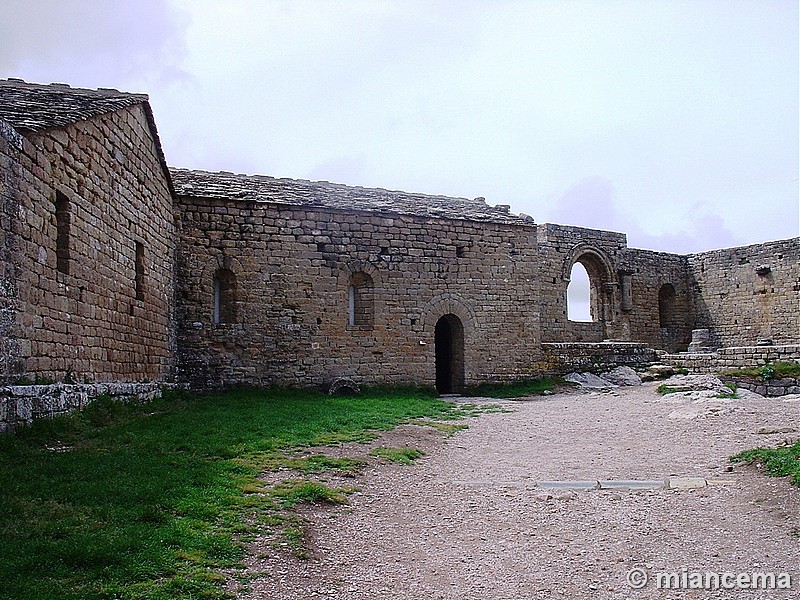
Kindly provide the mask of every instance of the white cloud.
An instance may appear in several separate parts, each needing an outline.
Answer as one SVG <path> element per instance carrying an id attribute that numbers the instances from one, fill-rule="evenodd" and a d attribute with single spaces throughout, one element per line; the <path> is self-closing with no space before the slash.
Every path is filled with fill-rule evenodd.
<path id="1" fill-rule="evenodd" d="M 251 172 L 487 199 L 546 220 L 628 232 L 631 245 L 681 252 L 798 235 L 798 3 L 776 0 L 767 4 L 734 0 L 653 2 L 584 0 L 479 2 L 443 1 L 236 1 L 184 0 L 31 2 L 13 1 L 19 17 L 0 24 L 0 69 L 33 80 L 66 81 L 75 85 L 129 87 L 150 93 L 168 160 L 178 166 Z"/>

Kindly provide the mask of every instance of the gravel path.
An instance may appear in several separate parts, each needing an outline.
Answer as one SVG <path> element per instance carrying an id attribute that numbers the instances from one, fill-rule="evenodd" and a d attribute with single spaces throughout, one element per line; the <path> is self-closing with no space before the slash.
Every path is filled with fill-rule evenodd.
<path id="1" fill-rule="evenodd" d="M 528 400 L 497 403 L 507 412 L 488 413 L 469 420 L 469 428 L 447 439 L 431 427 L 403 426 L 374 444 L 416 446 L 428 454 L 411 467 L 376 462 L 354 481 L 328 477 L 329 483 L 359 486 L 347 508 L 304 508 L 312 557 L 302 561 L 262 540 L 253 543 L 249 583 L 239 590 L 239 599 L 470 599 L 607 598 L 800 598 L 800 490 L 779 479 L 765 477 L 749 466 L 729 470 L 728 456 L 753 446 L 772 446 L 799 435 L 784 429 L 800 426 L 800 398 L 695 400 L 679 395 L 658 396 L 654 384 L 605 392 L 560 394 Z M 685 574 L 708 571 L 722 573 L 785 572 L 791 574 L 793 590 L 656 590 L 658 572 Z M 705 479 L 709 485 L 692 489 L 619 490 L 602 488 L 579 491 L 541 488 L 537 481 L 598 480 L 662 480 L 678 476 Z M 626 573 L 639 567 L 651 577 L 648 586 L 634 591 L 626 582 Z M 356 445 L 345 448 L 349 454 L 365 455 L 370 447 Z"/>

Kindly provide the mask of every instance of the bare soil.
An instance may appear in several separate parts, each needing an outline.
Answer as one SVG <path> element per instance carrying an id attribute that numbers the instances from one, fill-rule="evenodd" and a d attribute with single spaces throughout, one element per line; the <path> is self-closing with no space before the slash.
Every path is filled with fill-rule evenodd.
<path id="1" fill-rule="evenodd" d="M 800 427 L 800 398 L 773 398 L 711 399 L 680 395 L 659 396 L 655 383 L 605 392 L 576 392 L 494 404 L 504 410 L 468 419 L 469 428 L 449 437 L 432 428 L 406 425 L 367 445 L 355 444 L 336 449 L 336 453 L 365 458 L 376 445 L 416 447 L 427 453 L 412 466 L 402 466 L 371 458 L 369 467 L 355 479 L 327 475 L 329 485 L 355 485 L 360 489 L 345 507 L 304 506 L 310 559 L 300 559 L 270 537 L 252 543 L 247 574 L 237 591 L 239 599 L 403 599 L 514 600 L 548 598 L 646 599 L 689 598 L 800 598 L 800 490 L 782 479 L 766 477 L 753 467 L 731 466 L 728 457 L 745 449 L 794 441 L 799 434 L 785 430 Z M 654 581 L 658 572 L 698 572 L 786 572 L 792 575 L 792 590 L 657 590 Z M 704 478 L 709 484 L 695 489 L 616 490 L 603 488 L 580 491 L 541 488 L 537 481 L 596 480 L 665 480 L 672 476 Z M 648 585 L 637 591 L 628 586 L 625 574 L 640 567 L 651 577 Z"/>

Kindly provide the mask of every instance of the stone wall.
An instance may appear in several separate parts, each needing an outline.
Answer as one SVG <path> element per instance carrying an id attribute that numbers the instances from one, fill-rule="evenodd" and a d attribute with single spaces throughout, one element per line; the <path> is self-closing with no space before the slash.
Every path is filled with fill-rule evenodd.
<path id="1" fill-rule="evenodd" d="M 179 195 L 178 322 L 179 378 L 201 387 L 241 383 L 254 384 L 326 385 L 343 376 L 358 382 L 399 382 L 432 385 L 436 382 L 436 323 L 448 313 L 457 316 L 464 347 L 454 360 L 462 363 L 464 384 L 532 377 L 566 369 L 570 350 L 561 351 L 556 368 L 551 368 L 540 342 L 644 341 L 660 349 L 669 340 L 659 322 L 659 285 L 674 282 L 678 314 L 686 304 L 685 260 L 670 254 L 627 250 L 623 234 L 547 224 L 477 221 L 282 204 L 233 198 Z M 576 323 L 566 319 L 566 294 L 571 266 L 578 259 L 590 264 L 599 301 L 596 323 Z M 362 279 L 370 284 L 366 323 L 349 323 L 363 309 L 350 304 L 350 286 Z M 684 316 L 672 325 L 678 338 L 689 338 L 689 319 Z M 581 351 L 572 353 L 577 369 L 587 360 Z M 616 356 L 627 364 L 632 345 Z M 249 178 L 241 178 L 240 192 L 253 185 Z"/>
<path id="2" fill-rule="evenodd" d="M 10 225 L 15 240 L 14 257 L 19 307 L 12 337 L 19 340 L 20 367 L 16 373 L 6 373 L 6 382 L 18 377 L 99 381 L 163 380 L 171 376 L 174 356 L 173 299 L 174 231 L 171 194 L 143 104 L 62 127 L 26 133 L 20 158 L 19 217 Z"/>
<path id="3" fill-rule="evenodd" d="M 592 372 L 607 371 L 621 365 L 633 367 L 638 367 L 656 362 L 657 358 L 656 351 L 643 344 L 628 342 L 603 342 L 599 343 L 544 343 L 542 360 L 539 367 L 543 373 L 554 374 L 565 374 L 578 371 L 587 371 Z"/>
<path id="4" fill-rule="evenodd" d="M 644 343 L 653 348 L 674 352 L 686 350 L 691 340 L 691 332 L 695 318 L 691 300 L 692 292 L 687 275 L 688 264 L 686 257 L 673 254 L 636 249 L 628 249 L 623 255 L 621 263 L 621 280 L 629 279 L 631 288 L 630 309 L 622 308 L 627 317 L 627 338 Z"/>
<path id="5" fill-rule="evenodd" d="M 128 402 L 133 401 L 149 401 L 160 396 L 162 389 L 158 383 L 58 384 L 49 385 L 11 386 L 0 387 L 0 433 L 10 432 L 22 425 L 29 424 L 35 419 L 52 417 L 66 414 L 83 408 L 105 394 L 116 401 Z"/>
<path id="6" fill-rule="evenodd" d="M 688 260 L 693 291 L 692 295 L 696 317 L 695 328 L 710 328 L 714 345 L 721 347 L 755 344 L 761 339 L 770 339 L 776 344 L 792 344 L 800 340 L 800 237 L 742 247 L 689 255 Z"/>
<path id="7" fill-rule="evenodd" d="M 721 348 L 714 352 L 704 353 L 693 353 L 669 354 L 662 357 L 664 361 L 694 373 L 715 373 L 732 370 L 753 368 L 776 362 L 800 362 L 800 344 L 787 344 L 772 346 L 741 346 Z"/>
<path id="8" fill-rule="evenodd" d="M 232 383 L 322 385 L 344 376 L 359 382 L 410 382 L 432 386 L 436 380 L 435 331 L 439 318 L 455 314 L 463 330 L 463 384 L 531 375 L 532 363 L 529 350 L 538 344 L 538 287 L 519 283 L 537 281 L 540 266 L 535 257 L 535 227 L 355 211 L 349 212 L 222 199 L 178 198 L 181 219 L 178 272 L 179 365 L 181 378 L 200 386 Z M 214 323 L 214 277 L 221 270 L 232 273 L 235 284 L 235 321 Z M 349 289 L 354 281 L 370 281 L 368 319 L 351 324 Z"/>
<path id="9" fill-rule="evenodd" d="M 686 275 L 687 263 L 684 257 L 672 254 L 627 248 L 625 234 L 559 225 L 546 224 L 539 227 L 537 238 L 539 253 L 545 265 L 543 276 L 536 283 L 542 298 L 543 340 L 549 342 L 597 342 L 611 340 L 644 342 L 654 348 L 672 350 L 685 349 L 691 336 L 692 314 Z M 593 300 L 593 322 L 577 322 L 569 320 L 567 312 L 567 289 L 570 282 L 571 269 L 575 262 L 581 262 L 589 274 Z M 659 294 L 668 288 L 673 291 L 667 300 L 660 302 Z"/>
<path id="10" fill-rule="evenodd" d="M 16 245 L 12 225 L 18 220 L 19 204 L 20 172 L 19 157 L 23 141 L 21 136 L 4 121 L 0 119 L 0 347 L 0 384 L 12 378 L 21 371 L 20 350 L 20 341 L 15 334 L 15 324 L 19 310 L 16 277 L 16 268 L 13 259 L 14 249 Z"/>

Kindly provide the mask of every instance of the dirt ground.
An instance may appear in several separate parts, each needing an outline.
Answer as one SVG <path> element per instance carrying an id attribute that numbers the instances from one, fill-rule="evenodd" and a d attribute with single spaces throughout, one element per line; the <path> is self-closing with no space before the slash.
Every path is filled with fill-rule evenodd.
<path id="1" fill-rule="evenodd" d="M 367 445 L 349 445 L 338 452 L 363 457 L 376 445 L 416 447 L 427 453 L 412 466 L 401 466 L 370 458 L 370 466 L 356 478 L 326 477 L 331 485 L 355 485 L 360 489 L 345 507 L 304 507 L 311 558 L 298 559 L 270 538 L 252 544 L 246 581 L 238 590 L 239 599 L 401 599 L 516 600 L 545 598 L 606 599 L 728 598 L 747 599 L 800 598 L 800 490 L 784 480 L 763 476 L 755 467 L 730 466 L 728 457 L 742 450 L 796 440 L 800 429 L 800 398 L 693 399 L 682 395 L 659 396 L 654 383 L 604 392 L 575 392 L 495 404 L 504 412 L 489 412 L 467 420 L 469 428 L 448 438 L 434 428 L 406 425 Z M 792 589 L 685 589 L 697 584 L 697 573 L 790 573 Z M 695 489 L 596 489 L 571 491 L 550 483 L 547 489 L 536 482 L 623 480 L 661 481 L 690 476 Z M 682 589 L 658 589 L 659 573 L 673 573 L 687 580 Z M 650 577 L 643 589 L 632 589 L 626 578 L 633 568 Z"/>

